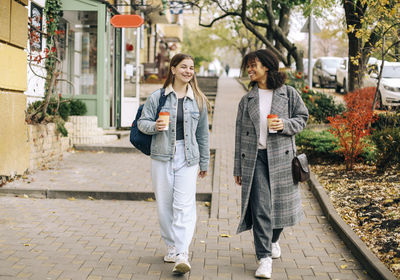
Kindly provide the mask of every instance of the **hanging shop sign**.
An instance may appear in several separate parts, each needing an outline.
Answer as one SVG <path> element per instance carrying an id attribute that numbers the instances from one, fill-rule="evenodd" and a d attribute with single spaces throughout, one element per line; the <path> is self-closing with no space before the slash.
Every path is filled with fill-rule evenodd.
<path id="1" fill-rule="evenodd" d="M 111 23 L 114 27 L 119 28 L 135 28 L 139 27 L 144 23 L 144 19 L 139 15 L 114 15 L 111 19 Z"/>

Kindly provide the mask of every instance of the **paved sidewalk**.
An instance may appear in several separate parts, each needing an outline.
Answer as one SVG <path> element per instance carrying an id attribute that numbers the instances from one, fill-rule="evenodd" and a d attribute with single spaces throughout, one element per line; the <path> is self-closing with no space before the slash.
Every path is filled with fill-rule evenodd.
<path id="1" fill-rule="evenodd" d="M 0 280 L 7 279 L 69 279 L 73 280 L 88 279 L 252 279 L 257 267 L 251 233 L 234 234 L 239 220 L 240 200 L 240 188 L 234 184 L 232 175 L 233 165 L 234 129 L 237 105 L 244 92 L 241 86 L 233 79 L 221 78 L 215 108 L 211 141 L 212 148 L 218 149 L 216 163 L 218 194 L 218 218 L 210 218 L 210 209 L 202 202 L 198 202 L 198 215 L 196 231 L 191 248 L 192 271 L 183 277 L 176 277 L 171 272 L 172 264 L 163 264 L 162 257 L 166 249 L 161 240 L 157 219 L 155 202 L 135 201 L 44 199 L 0 197 Z M 302 184 L 301 189 L 306 218 L 297 226 L 285 229 L 281 237 L 282 257 L 273 262 L 273 279 L 370 279 L 327 222 L 315 198 L 306 186 Z M 69 154 L 61 164 L 51 170 L 41 171 L 43 187 L 67 187 L 78 184 L 81 189 L 92 188 L 96 189 L 136 185 L 142 188 L 149 188 L 148 158 L 136 153 L 127 154 L 85 153 Z M 36 181 L 30 182 L 7 184 L 6 187 L 27 188 Z M 139 164 L 129 166 L 133 161 Z"/>
<path id="2" fill-rule="evenodd" d="M 3 189 L 51 190 L 86 191 L 131 192 L 152 192 L 151 175 L 151 161 L 149 157 L 139 152 L 129 153 L 82 152 L 76 151 L 72 153 L 66 153 L 63 160 L 53 164 L 46 170 L 39 170 L 29 175 L 24 179 L 14 181 L 5 185 Z M 198 193 L 211 193 L 211 182 L 212 176 L 208 176 L 202 180 L 198 180 Z M 125 137 L 109 145 L 127 145 L 128 137 Z"/>

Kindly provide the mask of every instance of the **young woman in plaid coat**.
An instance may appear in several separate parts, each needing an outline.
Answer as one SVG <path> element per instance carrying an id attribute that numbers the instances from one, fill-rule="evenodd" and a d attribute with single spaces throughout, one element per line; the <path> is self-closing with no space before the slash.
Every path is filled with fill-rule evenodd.
<path id="1" fill-rule="evenodd" d="M 254 242 L 256 255 L 260 265 L 255 274 L 258 278 L 270 278 L 272 271 L 272 258 L 280 258 L 279 236 L 284 227 L 293 226 L 303 218 L 300 191 L 297 184 L 292 179 L 291 162 L 296 153 L 295 135 L 303 130 L 308 119 L 308 111 L 297 91 L 292 87 L 285 85 L 286 76 L 284 72 L 279 72 L 279 62 L 276 56 L 270 50 L 262 49 L 245 55 L 242 64 L 242 71 L 247 70 L 251 83 L 251 91 L 240 100 L 236 122 L 234 176 L 236 184 L 240 185 L 242 189 L 241 218 L 237 233 L 253 228 Z M 268 128 L 266 117 L 270 114 L 279 115 Z"/>

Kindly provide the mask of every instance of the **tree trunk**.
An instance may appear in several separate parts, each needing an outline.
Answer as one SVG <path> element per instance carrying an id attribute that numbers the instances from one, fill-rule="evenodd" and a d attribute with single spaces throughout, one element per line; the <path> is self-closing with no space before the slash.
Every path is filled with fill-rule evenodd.
<path id="1" fill-rule="evenodd" d="M 349 33 L 348 35 L 349 43 L 349 47 L 348 58 L 349 62 L 348 75 L 348 92 L 351 92 L 358 88 L 358 82 L 359 78 L 358 76 L 359 70 L 359 66 L 354 64 L 353 64 L 351 59 L 352 57 L 356 57 L 360 50 L 360 43 L 359 39 L 355 37 L 353 33 Z"/>
<path id="2" fill-rule="evenodd" d="M 285 5 L 282 4 L 281 6 L 279 22 L 278 25 L 286 37 L 289 33 L 289 26 L 290 12 L 290 8 L 289 8 Z M 276 43 L 276 47 L 278 50 L 282 50 L 283 46 L 282 45 L 278 40 Z"/>
<path id="3" fill-rule="evenodd" d="M 348 91 L 351 92 L 359 87 L 360 73 L 361 75 L 359 65 L 352 64 L 352 59 L 360 55 L 361 47 L 361 39 L 357 38 L 356 35 L 355 30 L 357 30 L 360 25 L 360 12 L 356 9 L 360 6 L 354 2 L 358 0 L 344 0 L 344 6 L 346 21 L 347 29 L 351 26 L 355 27 L 353 32 L 348 32 L 349 47 L 348 56 L 349 65 L 348 74 Z"/>

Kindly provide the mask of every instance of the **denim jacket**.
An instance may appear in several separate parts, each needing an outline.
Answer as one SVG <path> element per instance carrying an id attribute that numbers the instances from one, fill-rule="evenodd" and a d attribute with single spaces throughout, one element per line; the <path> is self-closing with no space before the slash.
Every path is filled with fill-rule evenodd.
<path id="1" fill-rule="evenodd" d="M 165 93 L 167 97 L 165 104 L 161 109 L 161 112 L 170 112 L 170 118 L 169 129 L 166 131 L 157 131 L 155 123 L 158 116 L 155 116 L 160 96 L 160 90 L 157 90 L 148 97 L 144 105 L 141 117 L 138 122 L 138 126 L 139 130 L 148 135 L 153 135 L 151 146 L 151 158 L 162 161 L 166 161 L 171 160 L 174 156 L 175 151 L 176 135 L 177 105 L 177 97 L 171 85 L 166 88 Z M 207 108 L 204 103 L 202 114 L 199 112 L 199 108 L 195 99 L 192 88 L 188 85 L 187 93 L 183 103 L 184 117 L 184 132 L 185 154 L 187 165 L 191 166 L 199 164 L 201 171 L 207 171 L 210 157 L 209 148 L 209 132 Z"/>

